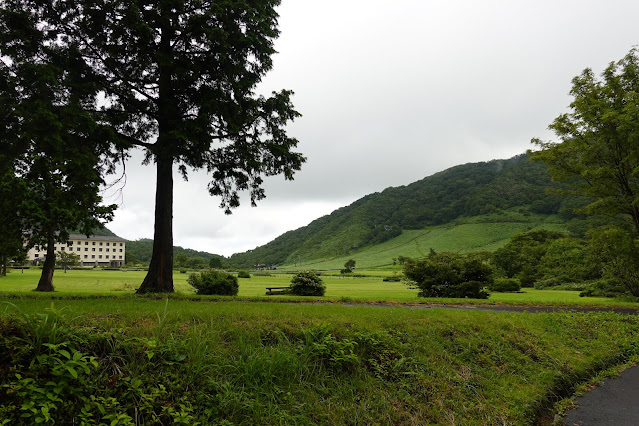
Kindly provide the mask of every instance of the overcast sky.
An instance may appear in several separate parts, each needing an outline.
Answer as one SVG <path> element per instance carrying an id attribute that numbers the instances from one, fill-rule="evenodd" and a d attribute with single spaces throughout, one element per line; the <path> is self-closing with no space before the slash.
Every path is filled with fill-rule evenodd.
<path id="1" fill-rule="evenodd" d="M 284 89 L 295 90 L 294 105 L 304 115 L 287 128 L 290 134 L 300 140 L 298 148 L 309 160 L 291 182 L 279 177 L 266 179 L 266 198 L 253 209 L 247 200 L 228 217 L 219 208 L 219 200 L 207 195 L 207 173 L 191 173 L 188 183 L 175 174 L 174 245 L 225 255 L 250 250 L 372 192 L 410 183 L 457 164 L 512 157 L 530 148 L 532 137 L 553 138 L 547 127 L 556 116 L 567 110 L 572 78 L 589 66 L 598 74 L 612 61 L 620 60 L 639 40 L 639 3 L 635 0 L 539 0 L 535 1 L 459 0 L 284 0 L 279 8 L 281 37 L 277 40 L 274 68 L 261 85 L 260 92 Z M 106 226 L 120 236 L 131 240 L 153 237 L 155 166 L 141 166 L 141 153 L 127 163 L 127 182 L 121 194 L 107 191 L 104 201 L 120 203 L 113 222 Z"/>

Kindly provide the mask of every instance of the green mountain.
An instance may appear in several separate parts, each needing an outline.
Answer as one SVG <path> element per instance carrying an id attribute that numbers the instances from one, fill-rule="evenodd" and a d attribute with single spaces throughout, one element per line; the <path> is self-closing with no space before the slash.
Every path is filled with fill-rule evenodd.
<path id="1" fill-rule="evenodd" d="M 453 167 L 408 185 L 388 188 L 381 192 L 370 194 L 349 205 L 320 218 L 301 228 L 287 232 L 261 247 L 231 256 L 229 263 L 240 266 L 262 264 L 293 265 L 313 259 L 340 259 L 398 238 L 407 231 L 423 230 L 477 217 L 495 216 L 498 223 L 505 212 L 514 212 L 536 215 L 535 224 L 526 219 L 526 228 L 533 227 L 550 214 L 563 223 L 574 217 L 571 206 L 575 200 L 561 198 L 546 191 L 552 184 L 543 164 L 530 162 L 526 154 L 509 159 L 467 164 Z"/>

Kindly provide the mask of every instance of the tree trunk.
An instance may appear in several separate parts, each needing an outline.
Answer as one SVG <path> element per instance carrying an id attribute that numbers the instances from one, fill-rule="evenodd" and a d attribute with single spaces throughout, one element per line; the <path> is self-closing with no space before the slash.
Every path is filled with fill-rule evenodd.
<path id="1" fill-rule="evenodd" d="M 7 256 L 3 255 L 0 255 L 0 276 L 6 276 L 7 264 L 8 261 Z"/>
<path id="2" fill-rule="evenodd" d="M 157 155 L 157 174 L 153 252 L 148 272 L 137 293 L 158 292 L 173 292 L 173 250 L 172 227 L 173 190 L 172 167 L 173 159 Z"/>
<path id="3" fill-rule="evenodd" d="M 53 232 L 49 232 L 47 240 L 47 252 L 45 261 L 43 265 L 42 273 L 36 289 L 34 291 L 49 292 L 54 291 L 52 280 L 55 268 L 55 243 L 54 236 Z"/>

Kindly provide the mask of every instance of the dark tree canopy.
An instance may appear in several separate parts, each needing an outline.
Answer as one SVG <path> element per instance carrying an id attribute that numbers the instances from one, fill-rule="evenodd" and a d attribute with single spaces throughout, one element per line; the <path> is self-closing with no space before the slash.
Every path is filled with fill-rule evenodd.
<path id="1" fill-rule="evenodd" d="M 181 174 L 186 178 L 188 169 L 206 169 L 212 177 L 207 190 L 213 195 L 221 197 L 221 207 L 228 212 L 239 205 L 239 190 L 248 190 L 253 204 L 265 196 L 262 186 L 262 176 L 282 174 L 289 180 L 305 159 L 291 150 L 298 143 L 283 130 L 288 122 L 299 116 L 290 102 L 292 92 L 283 90 L 265 98 L 254 91 L 264 75 L 272 68 L 273 42 L 278 35 L 276 7 L 280 0 L 243 1 L 233 0 L 206 2 L 199 0 L 146 1 L 94 0 L 10 0 L 3 3 L 3 8 L 14 14 L 15 22 L 24 22 L 29 32 L 36 34 L 36 43 L 42 43 L 42 36 L 64 51 L 63 59 L 70 62 L 67 71 L 81 70 L 81 77 L 93 85 L 93 103 L 82 104 L 82 109 L 108 130 L 115 143 L 129 148 L 140 147 L 146 150 L 147 161 L 156 163 L 157 175 L 154 247 L 148 274 L 138 291 L 173 291 L 172 272 L 172 221 L 173 165 L 177 164 Z M 9 30 L 17 44 L 24 32 L 14 26 Z M 97 105 L 95 93 L 99 93 L 104 102 Z"/>
<path id="2" fill-rule="evenodd" d="M 560 137 L 561 142 L 543 142 L 537 139 L 532 140 L 541 150 L 532 153 L 533 160 L 541 161 L 547 164 L 554 180 L 572 184 L 566 192 L 588 198 L 590 202 L 585 209 L 586 212 L 603 215 L 630 223 L 634 228 L 635 234 L 639 235 L 639 178 L 636 171 L 639 166 L 639 50 L 633 49 L 620 61 L 611 63 L 601 75 L 601 79 L 597 78 L 591 69 L 587 69 L 573 79 L 571 94 L 574 98 L 570 106 L 571 112 L 560 115 L 549 127 Z"/>
<path id="3" fill-rule="evenodd" d="M 79 230 L 88 235 L 104 221 L 110 220 L 114 206 L 103 206 L 99 193 L 104 174 L 113 171 L 110 148 L 112 147 L 108 135 L 87 110 L 94 106 L 96 91 L 92 84 L 85 82 L 85 67 L 77 62 L 73 46 L 57 42 L 64 37 L 61 33 L 40 25 L 27 13 L 14 13 L 9 4 L 3 3 L 0 10 L 1 88 L 0 96 L 4 101 L 0 116 L 3 130 L 1 134 L 3 168 L 7 168 L 2 181 L 9 182 L 16 179 L 20 182 L 11 198 L 2 201 L 12 203 L 18 218 L 18 228 L 26 238 L 29 246 L 39 245 L 47 247 L 47 255 L 36 291 L 53 291 L 52 279 L 55 263 L 54 242 L 67 242 L 70 230 Z"/>
<path id="4" fill-rule="evenodd" d="M 447 252 L 438 253 L 432 251 L 426 259 L 410 259 L 404 265 L 403 273 L 410 285 L 419 288 L 418 297 L 478 298 L 483 299 L 488 298 L 489 294 L 483 289 L 493 283 L 493 269 L 479 257 L 471 256 L 465 257 L 455 253 Z"/>
<path id="5" fill-rule="evenodd" d="M 607 226 L 601 232 L 602 238 L 594 238 L 593 241 L 606 240 L 603 236 L 610 236 L 614 242 L 620 234 L 628 233 L 624 243 L 608 245 L 620 247 L 616 255 L 608 248 L 600 252 L 607 254 L 602 258 L 616 276 L 625 276 L 626 287 L 635 295 L 639 297 L 639 246 L 637 242 L 639 234 L 639 127 L 639 50 L 633 48 L 622 60 L 611 63 L 598 79 L 590 68 L 573 79 L 571 94 L 574 98 L 570 106 L 571 111 L 556 118 L 550 126 L 562 142 L 543 142 L 537 139 L 532 140 L 540 149 L 532 154 L 534 159 L 546 163 L 554 180 L 571 184 L 568 192 L 585 198 L 590 202 L 582 211 L 607 218 Z M 615 232 L 610 231 L 610 226 L 616 228 Z"/>

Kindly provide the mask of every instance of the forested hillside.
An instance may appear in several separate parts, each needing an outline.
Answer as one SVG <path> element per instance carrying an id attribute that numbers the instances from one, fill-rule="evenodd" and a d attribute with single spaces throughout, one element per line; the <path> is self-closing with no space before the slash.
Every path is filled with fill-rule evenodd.
<path id="1" fill-rule="evenodd" d="M 552 184 L 543 164 L 530 162 L 527 155 L 520 155 L 507 160 L 500 160 L 456 166 L 405 186 L 387 188 L 380 193 L 373 193 L 312 222 L 307 226 L 285 233 L 268 244 L 246 252 L 233 255 L 230 259 L 232 264 L 248 266 L 260 263 L 269 264 L 295 263 L 296 259 L 328 258 L 347 254 L 388 240 L 401 234 L 402 230 L 421 229 L 427 226 L 444 224 L 461 217 L 470 217 L 520 207 L 532 213 L 549 214 L 563 213 L 566 219 L 570 218 L 573 209 L 566 206 L 575 201 L 561 198 L 546 191 Z"/>
<path id="2" fill-rule="evenodd" d="M 128 241 L 126 247 L 127 253 L 133 254 L 138 261 L 145 263 L 150 261 L 152 253 L 153 239 L 140 239 L 135 241 Z M 207 265 L 212 257 L 218 258 L 223 261 L 226 259 L 222 256 L 213 254 L 206 252 L 199 251 L 178 246 L 174 246 L 173 255 L 174 253 L 174 258 L 179 254 L 183 254 L 190 258 L 198 258 L 203 259 Z"/>

